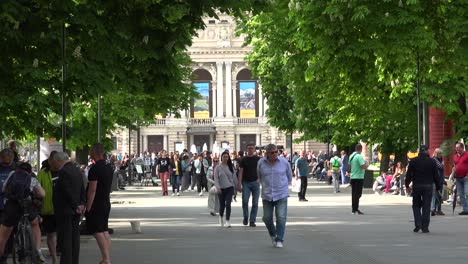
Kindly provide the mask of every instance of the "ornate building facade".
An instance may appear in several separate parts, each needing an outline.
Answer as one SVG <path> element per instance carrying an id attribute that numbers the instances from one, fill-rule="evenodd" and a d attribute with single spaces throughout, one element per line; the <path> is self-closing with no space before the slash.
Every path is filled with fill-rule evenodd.
<path id="1" fill-rule="evenodd" d="M 163 149 L 170 151 L 180 151 L 185 148 L 198 153 L 204 149 L 212 151 L 217 149 L 244 150 L 247 144 L 264 145 L 271 143 L 284 146 L 287 151 L 291 151 L 291 136 L 268 125 L 265 113 L 268 108 L 268 103 L 262 95 L 262 86 L 253 78 L 244 57 L 252 48 L 243 46 L 244 37 L 235 35 L 235 23 L 232 17 L 220 13 L 218 19 L 205 17 L 206 28 L 198 32 L 198 36 L 194 38 L 193 44 L 188 50 L 193 62 L 193 77 L 192 82 L 201 95 L 201 99 L 197 99 L 188 111 L 180 111 L 181 119 L 170 116 L 156 119 L 156 124 L 146 127 L 141 127 L 139 132 L 124 130 L 115 132 L 116 151 L 124 153 L 142 151 L 158 152 Z M 303 149 L 312 150 L 325 150 L 327 145 L 308 141 L 292 145 L 294 151 Z M 293 139 L 301 135 L 292 135 Z"/>

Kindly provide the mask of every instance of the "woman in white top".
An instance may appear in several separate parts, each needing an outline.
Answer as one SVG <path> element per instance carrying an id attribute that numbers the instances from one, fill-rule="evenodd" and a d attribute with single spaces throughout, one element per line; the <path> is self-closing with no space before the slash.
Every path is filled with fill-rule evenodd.
<path id="1" fill-rule="evenodd" d="M 233 165 L 228 152 L 224 152 L 221 156 L 221 163 L 215 168 L 214 175 L 215 185 L 219 192 L 219 199 L 220 203 L 219 214 L 219 222 L 220 226 L 224 226 L 223 217 L 225 208 L 226 210 L 226 226 L 231 227 L 230 223 L 231 207 L 232 198 L 234 193 L 234 186 L 237 186 L 237 177 L 234 170 Z"/>

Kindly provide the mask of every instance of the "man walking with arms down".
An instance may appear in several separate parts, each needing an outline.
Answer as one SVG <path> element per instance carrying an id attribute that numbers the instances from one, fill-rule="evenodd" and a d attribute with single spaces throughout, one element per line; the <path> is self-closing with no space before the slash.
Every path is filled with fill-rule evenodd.
<path id="1" fill-rule="evenodd" d="M 300 203 L 301 202 L 305 202 L 309 201 L 305 198 L 305 196 L 307 189 L 307 184 L 308 184 L 307 180 L 308 170 L 307 159 L 305 154 L 304 150 L 300 152 L 300 158 L 296 159 L 295 164 L 294 175 L 295 173 L 295 178 L 297 181 L 300 177 L 301 182 L 300 191 L 298 194 Z"/>
<path id="2" fill-rule="evenodd" d="M 249 223 L 250 227 L 255 227 L 256 219 L 258 208 L 258 201 L 260 193 L 260 187 L 258 178 L 257 173 L 257 165 L 260 158 L 255 154 L 255 148 L 254 144 L 247 144 L 247 156 L 243 157 L 240 162 L 239 179 L 239 185 L 238 189 L 243 192 L 242 193 L 243 225 L 247 225 Z M 252 194 L 252 206 L 249 219 L 249 210 L 248 206 L 250 197 L 250 194 Z"/>
<path id="3" fill-rule="evenodd" d="M 273 244 L 276 248 L 283 248 L 283 243 L 287 214 L 287 201 L 289 194 L 288 186 L 292 179 L 292 172 L 288 161 L 284 158 L 278 157 L 278 150 L 275 144 L 268 144 L 265 148 L 266 150 L 265 157 L 259 160 L 257 168 L 257 173 L 262 186 L 263 216 L 263 220 L 267 228 Z M 276 221 L 276 227 L 273 221 L 273 211 L 275 211 Z"/>
<path id="4" fill-rule="evenodd" d="M 454 162 L 455 166 L 454 168 L 456 177 L 457 191 L 460 198 L 460 202 L 464 210 L 458 214 L 461 215 L 468 215 L 468 157 L 468 153 L 465 151 L 463 143 L 457 143 L 455 149 L 456 149 L 456 153 L 454 157 Z"/>
<path id="5" fill-rule="evenodd" d="M 433 191 L 433 184 L 437 185 L 435 190 L 440 191 L 442 186 L 435 161 L 429 156 L 429 150 L 427 146 L 423 145 L 420 148 L 418 156 L 410 161 L 406 175 L 405 182 L 406 189 L 408 189 L 411 182 L 413 190 L 412 192 L 413 200 L 412 205 L 415 225 L 414 232 L 418 232 L 422 229 L 422 233 L 429 233 L 430 209 Z"/>
<path id="6" fill-rule="evenodd" d="M 367 170 L 368 164 L 361 155 L 363 148 L 361 144 L 357 144 L 354 153 L 350 157 L 349 167 L 351 165 L 351 171 L 350 182 L 352 189 L 352 214 L 357 214 L 361 215 L 365 214 L 359 210 L 359 201 L 362 194 L 363 185 L 365 169 Z"/>
<path id="7" fill-rule="evenodd" d="M 95 238 L 101 252 L 102 261 L 98 263 L 109 264 L 111 263 L 110 256 L 111 240 L 108 231 L 108 220 L 111 207 L 110 200 L 110 193 L 113 176 L 113 171 L 111 166 L 106 163 L 104 147 L 101 143 L 95 143 L 91 149 L 91 157 L 96 163 L 89 169 L 88 180 L 87 195 L 86 218 L 87 229 Z"/>

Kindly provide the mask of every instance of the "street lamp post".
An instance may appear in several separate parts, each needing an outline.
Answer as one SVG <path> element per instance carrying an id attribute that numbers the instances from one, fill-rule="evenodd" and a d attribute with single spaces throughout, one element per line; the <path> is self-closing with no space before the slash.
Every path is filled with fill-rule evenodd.
<path id="1" fill-rule="evenodd" d="M 63 152 L 66 152 L 66 93 L 65 89 L 66 71 L 66 64 L 65 60 L 66 52 L 65 54 L 66 42 L 66 30 L 65 23 L 63 23 L 62 26 L 62 53 L 61 51 L 62 59 L 62 89 L 61 93 L 62 107 L 62 141 L 63 147 L 62 145 Z"/>

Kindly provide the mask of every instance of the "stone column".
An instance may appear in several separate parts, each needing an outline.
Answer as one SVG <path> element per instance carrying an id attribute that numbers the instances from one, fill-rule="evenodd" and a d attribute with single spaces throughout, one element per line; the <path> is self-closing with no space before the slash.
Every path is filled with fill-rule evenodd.
<path id="1" fill-rule="evenodd" d="M 218 116 L 217 115 L 217 83 L 216 81 L 211 81 L 212 93 L 212 117 Z"/>
<path id="2" fill-rule="evenodd" d="M 163 149 L 167 150 L 169 153 L 169 148 L 168 135 L 164 135 L 163 138 Z"/>
<path id="3" fill-rule="evenodd" d="M 217 112 L 216 117 L 223 117 L 224 114 L 223 109 L 224 104 L 223 81 L 223 66 L 224 62 L 216 62 L 217 70 L 217 94 L 216 98 L 217 104 Z"/>
<path id="4" fill-rule="evenodd" d="M 237 89 L 238 89 L 237 85 L 237 81 L 235 80 L 233 81 L 232 82 L 232 86 L 233 103 L 233 113 L 234 117 L 239 117 L 239 114 L 237 112 L 238 106 Z"/>
<path id="5" fill-rule="evenodd" d="M 263 117 L 264 115 L 264 111 L 263 113 L 264 109 L 263 100 L 262 90 L 262 86 L 257 82 L 258 88 L 257 92 L 258 92 L 259 103 L 258 101 L 259 108 L 259 117 Z"/>
<path id="6" fill-rule="evenodd" d="M 232 63 L 231 61 L 227 61 L 225 62 L 226 70 L 226 81 L 226 85 L 225 89 L 226 93 L 226 116 L 228 117 L 232 117 L 233 112 L 232 93 L 232 89 L 231 87 L 232 83 L 231 84 L 232 76 Z"/>

